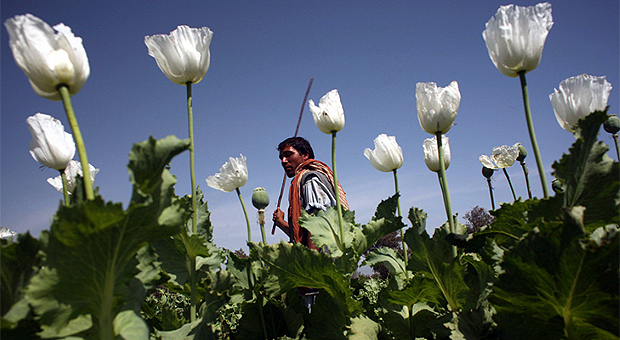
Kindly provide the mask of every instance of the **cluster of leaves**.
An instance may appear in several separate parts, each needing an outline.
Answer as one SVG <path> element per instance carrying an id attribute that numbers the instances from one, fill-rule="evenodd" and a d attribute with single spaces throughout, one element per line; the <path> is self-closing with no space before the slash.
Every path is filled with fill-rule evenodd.
<path id="1" fill-rule="evenodd" d="M 190 197 L 176 197 L 173 188 L 175 180 L 166 168 L 172 157 L 187 149 L 188 142 L 171 137 L 137 143 L 130 154 L 129 172 L 133 188 L 132 202 L 125 210 L 118 204 L 77 199 L 68 207 L 60 207 L 49 230 L 36 239 L 27 234 L 19 235 L 16 241 L 2 241 L 2 337 L 20 339 L 467 339 L 511 339 L 532 338 L 569 339 L 618 339 L 618 257 L 619 166 L 606 155 L 608 147 L 595 138 L 607 113 L 597 112 L 581 122 L 571 151 L 553 165 L 555 177 L 562 181 L 562 191 L 549 199 L 533 199 L 506 204 L 492 213 L 494 221 L 469 234 L 465 225 L 457 224 L 457 233 L 449 234 L 447 224 L 437 229 L 431 238 L 426 231 L 426 213 L 411 207 L 407 216 L 410 226 L 403 237 L 409 249 L 409 262 L 382 238 L 406 226 L 396 214 L 398 194 L 380 203 L 373 218 L 365 225 L 356 224 L 353 211 L 344 212 L 342 236 L 335 208 L 301 216 L 300 224 L 312 233 L 312 240 L 321 250 L 312 250 L 298 244 L 276 244 L 250 243 L 250 255 L 215 247 L 208 209 L 199 191 L 196 228 L 190 218 Z M 364 265 L 384 268 L 390 274 L 378 279 L 359 276 L 357 270 Z M 318 291 L 309 309 L 299 294 Z"/>

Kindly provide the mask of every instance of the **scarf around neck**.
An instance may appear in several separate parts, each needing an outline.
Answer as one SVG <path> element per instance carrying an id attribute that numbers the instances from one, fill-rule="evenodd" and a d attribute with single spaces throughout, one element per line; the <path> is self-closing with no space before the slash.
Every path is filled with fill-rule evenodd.
<path id="1" fill-rule="evenodd" d="M 301 215 L 301 184 L 301 180 L 306 173 L 310 171 L 316 171 L 325 175 L 334 188 L 334 180 L 332 170 L 323 162 L 313 159 L 309 159 L 299 164 L 296 170 L 295 176 L 291 182 L 289 193 L 289 224 L 291 240 L 301 243 L 312 249 L 317 249 L 316 245 L 310 239 L 311 235 L 309 231 L 299 225 L 298 221 Z M 348 210 L 349 206 L 342 186 L 338 182 L 338 189 L 341 206 L 344 210 Z"/>

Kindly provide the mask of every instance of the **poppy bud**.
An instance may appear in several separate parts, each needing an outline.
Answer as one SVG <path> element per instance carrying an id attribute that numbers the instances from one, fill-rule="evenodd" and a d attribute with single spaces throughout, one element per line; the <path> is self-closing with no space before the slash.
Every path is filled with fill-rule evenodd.
<path id="1" fill-rule="evenodd" d="M 527 151 L 524 146 L 519 143 L 518 146 L 519 154 L 517 158 L 517 162 L 518 160 L 521 164 L 523 162 L 527 155 Z"/>
<path id="2" fill-rule="evenodd" d="M 620 132 L 620 118 L 616 115 L 610 115 L 606 121 L 603 124 L 605 131 L 611 134 L 616 134 L 619 130 Z"/>

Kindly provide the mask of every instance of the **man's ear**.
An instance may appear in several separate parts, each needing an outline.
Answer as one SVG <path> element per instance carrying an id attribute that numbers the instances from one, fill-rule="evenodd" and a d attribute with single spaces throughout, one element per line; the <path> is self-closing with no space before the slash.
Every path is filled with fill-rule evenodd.
<path id="1" fill-rule="evenodd" d="M 303 155 L 301 155 L 304 161 L 308 160 L 309 159 L 309 155 L 307 154 Z"/>

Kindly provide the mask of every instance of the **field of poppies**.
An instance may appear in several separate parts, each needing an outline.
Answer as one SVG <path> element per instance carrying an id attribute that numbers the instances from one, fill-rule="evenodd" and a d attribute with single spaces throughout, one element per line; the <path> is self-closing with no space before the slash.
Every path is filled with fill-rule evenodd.
<path id="1" fill-rule="evenodd" d="M 129 206 L 107 201 L 92 187 L 97 170 L 89 164 L 71 99 L 84 86 L 90 72 L 83 44 L 66 25 L 51 26 L 29 13 L 5 21 L 14 57 L 38 95 L 63 102 L 72 133 L 65 132 L 61 122 L 41 113 L 27 119 L 33 138 L 29 149 L 34 159 L 61 174 L 50 181 L 65 197 L 49 228 L 37 238 L 3 228 L 1 243 L 1 335 L 3 339 L 571 339 L 619 339 L 619 230 L 620 188 L 617 133 L 620 129 L 619 117 L 607 114 L 607 99 L 612 86 L 602 77 L 582 75 L 566 79 L 550 97 L 558 121 L 576 140 L 552 166 L 553 181 L 546 180 L 531 119 L 525 74 L 537 68 L 552 19 L 549 3 L 528 7 L 502 6 L 489 21 L 483 34 L 491 60 L 502 74 L 520 79 L 526 119 L 544 198 L 516 199 L 491 211 L 493 222 L 471 232 L 453 216 L 446 170 L 450 164 L 449 132 L 457 114 L 461 97 L 456 80 L 444 88 L 432 82 L 416 84 L 417 111 L 421 128 L 432 136 L 424 142 L 425 164 L 438 175 L 446 212 L 446 223 L 430 235 L 426 231 L 426 212 L 414 207 L 401 211 L 397 171 L 403 163 L 402 152 L 394 136 L 378 135 L 374 148 L 363 152 L 377 170 L 394 173 L 395 193 L 378 204 L 372 218 L 364 223 L 355 221 L 355 212 L 343 208 L 336 189 L 336 205 L 313 215 L 303 212 L 298 223 L 309 231 L 320 252 L 295 243 L 266 244 L 263 210 L 270 200 L 262 188 L 255 188 L 252 200 L 261 217 L 262 242 L 252 242 L 247 208 L 239 190 L 248 179 L 245 156 L 230 159 L 206 183 L 214 189 L 237 193 L 248 225 L 248 255 L 215 246 L 207 202 L 195 183 L 191 85 L 200 82 L 209 69 L 211 30 L 180 26 L 172 33 L 144 37 L 149 53 L 170 80 L 187 88 L 189 138 L 148 139 L 132 146 L 128 169 L 133 190 Z M 318 128 L 332 138 L 332 176 L 337 184 L 336 134 L 344 128 L 344 112 L 337 89 L 308 105 Z M 522 161 L 528 152 L 520 145 L 500 146 L 480 158 L 485 177 L 502 170 L 510 182 L 505 168 Z M 185 152 L 190 154 L 192 193 L 179 198 L 174 191 L 176 180 L 169 170 L 170 160 Z M 400 247 L 377 246 L 380 239 L 397 231 L 400 236 Z M 361 266 L 387 269 L 388 275 L 363 276 L 357 273 Z M 616 145 L 610 147 L 597 139 L 601 129 L 612 134 Z M 318 293 L 311 299 L 301 299 L 300 293 L 311 287 Z"/>

